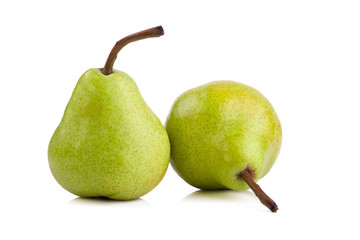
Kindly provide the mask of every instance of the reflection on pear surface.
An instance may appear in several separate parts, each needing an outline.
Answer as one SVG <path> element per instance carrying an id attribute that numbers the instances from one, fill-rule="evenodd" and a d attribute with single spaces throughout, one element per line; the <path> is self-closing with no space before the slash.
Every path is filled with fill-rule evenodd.
<path id="1" fill-rule="evenodd" d="M 133 206 L 148 207 L 152 205 L 147 201 L 141 198 L 133 199 L 134 200 L 123 201 L 115 200 L 104 197 L 84 198 L 80 197 L 77 197 L 68 202 L 69 205 L 99 205 L 103 206 L 108 205 L 129 206 Z"/>
<path id="2" fill-rule="evenodd" d="M 235 203 L 242 202 L 253 201 L 254 197 L 254 196 L 251 192 L 247 191 L 241 191 L 241 192 L 230 190 L 198 190 L 193 192 L 187 196 L 181 201 L 183 202 L 187 202 L 208 201 L 217 201 L 226 202 L 230 201 Z"/>

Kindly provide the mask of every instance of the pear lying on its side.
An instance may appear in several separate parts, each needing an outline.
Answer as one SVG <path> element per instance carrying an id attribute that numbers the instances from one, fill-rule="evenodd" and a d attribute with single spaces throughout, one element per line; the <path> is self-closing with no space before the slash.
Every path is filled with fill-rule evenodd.
<path id="1" fill-rule="evenodd" d="M 91 197 L 102 196 L 119 200 L 135 199 L 151 191 L 162 179 L 167 169 L 170 156 L 170 146 L 168 136 L 162 124 L 145 103 L 134 81 L 126 73 L 112 69 L 112 65 L 116 58 L 117 52 L 128 43 L 134 41 L 148 37 L 162 36 L 163 32 L 161 26 L 131 35 L 118 42 L 109 56 L 112 61 L 102 69 L 91 69 L 85 72 L 79 80 L 67 106 L 62 120 L 51 139 L 48 150 L 48 156 L 51 172 L 61 186 L 72 193 L 82 197 Z"/>
<path id="2" fill-rule="evenodd" d="M 258 91 L 246 85 L 230 81 L 217 81 L 189 90 L 178 97 L 172 107 L 165 126 L 171 142 L 171 164 L 177 173 L 187 182 L 193 186 L 202 189 L 222 189 L 245 190 L 251 187 L 263 203 L 273 211 L 277 210 L 276 204 L 264 194 L 255 182 L 265 176 L 274 164 L 280 150 L 282 134 L 280 122 L 270 102 Z"/>

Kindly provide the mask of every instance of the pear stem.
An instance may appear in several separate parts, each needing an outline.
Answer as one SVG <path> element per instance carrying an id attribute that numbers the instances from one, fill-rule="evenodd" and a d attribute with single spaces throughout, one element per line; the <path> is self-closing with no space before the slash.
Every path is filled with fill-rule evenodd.
<path id="1" fill-rule="evenodd" d="M 129 43 L 148 38 L 159 37 L 163 35 L 164 35 L 164 31 L 162 27 L 163 26 L 158 26 L 152 28 L 135 33 L 127 36 L 117 42 L 113 48 L 110 53 L 103 69 L 102 70 L 103 74 L 106 75 L 113 73 L 113 66 L 118 54 L 121 49 Z"/>
<path id="2" fill-rule="evenodd" d="M 273 212 L 275 212 L 278 210 L 278 206 L 277 205 L 269 196 L 265 194 L 258 184 L 254 181 L 254 175 L 248 166 L 247 168 L 237 175 L 238 178 L 242 178 L 249 186 L 253 191 L 257 197 L 258 197 L 262 204 L 263 204 Z"/>

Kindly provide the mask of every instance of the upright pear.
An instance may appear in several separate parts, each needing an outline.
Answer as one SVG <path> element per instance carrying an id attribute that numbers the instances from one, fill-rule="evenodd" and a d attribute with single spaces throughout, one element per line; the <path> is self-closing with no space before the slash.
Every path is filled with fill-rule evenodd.
<path id="1" fill-rule="evenodd" d="M 128 200 L 140 197 L 152 190 L 162 179 L 168 167 L 170 155 L 170 146 L 168 136 L 164 127 L 156 116 L 145 103 L 134 80 L 124 72 L 112 69 L 118 52 L 127 44 L 134 41 L 151 37 L 158 37 L 164 34 L 163 29 L 159 26 L 130 35 L 117 42 L 110 54 L 104 68 L 94 68 L 87 71 L 80 77 L 60 123 L 52 137 L 48 149 L 48 159 L 51 172 L 60 185 L 71 193 L 83 197 L 95 197 L 100 196 L 120 200 Z"/>
<path id="2" fill-rule="evenodd" d="M 270 102 L 258 91 L 246 85 L 231 81 L 215 81 L 188 91 L 179 96 L 174 103 L 167 119 L 166 126 L 171 145 L 171 165 L 184 180 L 193 186 L 202 189 L 222 189 L 245 190 L 251 187 L 255 193 L 268 208 L 275 212 L 278 207 L 260 188 L 255 182 L 265 176 L 273 165 L 280 151 L 282 132 L 280 122 Z"/>

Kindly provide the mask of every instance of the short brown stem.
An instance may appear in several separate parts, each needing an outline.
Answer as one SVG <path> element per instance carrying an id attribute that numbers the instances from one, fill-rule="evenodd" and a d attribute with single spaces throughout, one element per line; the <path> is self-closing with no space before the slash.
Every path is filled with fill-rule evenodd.
<path id="1" fill-rule="evenodd" d="M 159 37 L 163 35 L 164 35 L 164 31 L 162 27 L 158 26 L 159 27 L 156 27 L 141 31 L 130 35 L 118 41 L 113 48 L 110 53 L 104 67 L 102 71 L 104 75 L 108 75 L 112 73 L 113 71 L 113 66 L 115 61 L 117 57 L 118 52 L 125 46 L 129 43 L 140 40 L 148 38 Z"/>
<path id="2" fill-rule="evenodd" d="M 258 197 L 262 204 L 263 204 L 273 212 L 275 212 L 278 210 L 278 206 L 276 204 L 269 196 L 265 194 L 258 184 L 254 181 L 254 176 L 252 172 L 248 166 L 247 168 L 237 175 L 238 178 L 242 178 L 249 186 L 253 191 L 257 197 Z"/>

